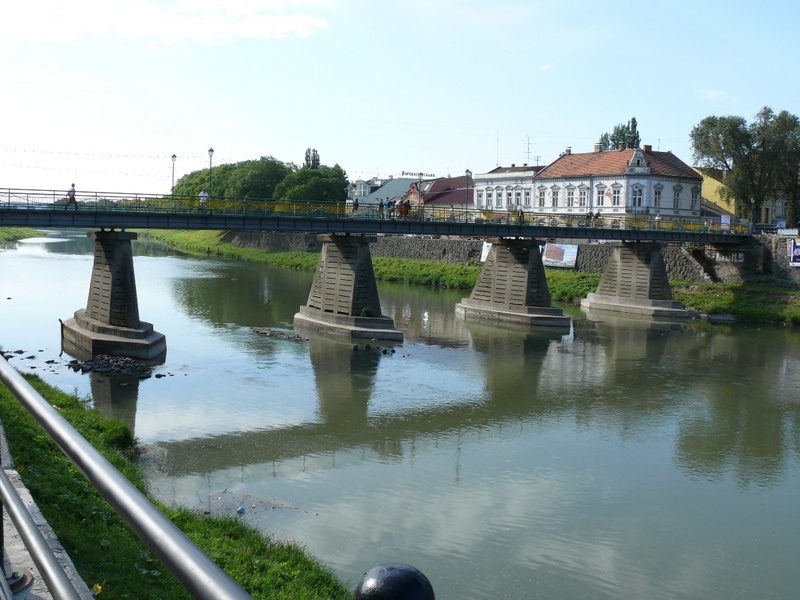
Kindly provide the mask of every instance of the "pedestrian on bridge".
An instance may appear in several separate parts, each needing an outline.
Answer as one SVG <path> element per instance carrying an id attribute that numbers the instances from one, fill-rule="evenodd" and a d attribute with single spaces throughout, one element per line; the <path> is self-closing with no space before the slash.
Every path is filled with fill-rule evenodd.
<path id="1" fill-rule="evenodd" d="M 75 206 L 76 211 L 78 207 L 76 199 L 76 193 L 75 184 L 73 183 L 67 193 L 67 201 L 65 205 L 65 209 L 66 211 L 71 203 Z"/>
<path id="2" fill-rule="evenodd" d="M 209 195 L 205 188 L 199 193 L 199 210 L 203 211 L 205 210 Z"/>

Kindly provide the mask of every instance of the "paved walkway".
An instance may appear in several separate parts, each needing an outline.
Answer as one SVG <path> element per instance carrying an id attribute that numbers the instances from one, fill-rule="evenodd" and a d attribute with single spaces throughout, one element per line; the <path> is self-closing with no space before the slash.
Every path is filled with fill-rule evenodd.
<path id="1" fill-rule="evenodd" d="M 6 575 L 15 572 L 29 584 L 14 594 L 14 599 L 35 600 L 51 600 L 52 597 L 19 535 L 5 510 L 3 510 L 3 519 L 4 563 Z M 0 460 L 6 473 L 24 504 L 42 533 L 82 599 L 90 600 L 94 597 L 87 586 L 79 577 L 71 560 L 57 539 L 51 528 L 44 518 L 25 487 L 18 473 L 13 468 L 13 462 L 7 447 L 4 431 L 0 424 Z"/>

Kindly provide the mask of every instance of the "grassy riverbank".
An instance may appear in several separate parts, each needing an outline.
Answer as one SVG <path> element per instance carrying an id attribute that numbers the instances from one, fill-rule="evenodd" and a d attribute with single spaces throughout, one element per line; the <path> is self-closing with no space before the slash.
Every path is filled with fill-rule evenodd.
<path id="1" fill-rule="evenodd" d="M 714 315 L 732 315 L 736 320 L 745 321 L 800 325 L 800 285 L 778 282 L 723 284 L 696 284 L 678 281 L 672 281 L 673 297 L 690 309 Z M 223 241 L 224 232 L 212 231 L 197 232 L 156 231 L 145 234 L 163 243 L 190 254 L 223 256 L 305 270 L 316 269 L 318 255 L 314 253 L 290 252 L 273 252 L 251 248 L 241 248 Z M 480 264 L 457 264 L 434 261 L 373 257 L 373 265 L 376 277 L 380 280 L 458 289 L 472 289 L 478 276 Z M 595 290 L 600 280 L 600 274 L 548 268 L 547 274 L 549 290 L 554 301 L 576 302 Z"/>
<path id="2" fill-rule="evenodd" d="M 177 581 L 153 556 L 50 439 L 7 389 L 0 385 L 0 419 L 4 427 L 15 466 L 38 505 L 89 587 L 99 586 L 103 598 L 172 600 L 190 598 Z M 183 509 L 175 509 L 157 504 L 165 514 L 254 598 L 295 600 L 351 598 L 346 587 L 327 569 L 296 545 L 273 542 L 235 517 L 214 517 Z M 33 386 L 97 449 L 138 488 L 146 493 L 143 476 L 135 464 L 135 443 L 130 431 L 122 422 L 105 418 L 76 397 L 51 388 L 35 376 L 26 376 Z"/>
<path id="3" fill-rule="evenodd" d="M 0 227 L 0 243 L 10 242 L 39 235 L 36 229 L 28 228 L 22 228 Z"/>

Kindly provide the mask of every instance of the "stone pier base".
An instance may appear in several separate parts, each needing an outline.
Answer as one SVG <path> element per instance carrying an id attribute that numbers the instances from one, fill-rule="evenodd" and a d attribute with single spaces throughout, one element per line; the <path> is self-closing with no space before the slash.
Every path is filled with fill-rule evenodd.
<path id="1" fill-rule="evenodd" d="M 539 245 L 534 239 L 523 240 L 493 239 L 490 251 L 470 296 L 456 304 L 456 313 L 465 317 L 499 321 L 532 326 L 570 328 L 570 318 L 564 315 L 561 309 L 552 307 Z"/>
<path id="2" fill-rule="evenodd" d="M 319 235 L 322 246 L 319 261 L 307 302 L 294 317 L 295 328 L 322 332 L 354 339 L 374 339 L 398 341 L 403 339 L 403 333 L 394 327 L 394 320 L 382 314 L 372 264 L 369 245 L 375 239 L 363 236 L 331 235 Z"/>
<path id="3" fill-rule="evenodd" d="M 164 335 L 155 331 L 150 323 L 140 322 L 131 247 L 131 241 L 137 237 L 135 233 L 103 230 L 87 234 L 95 239 L 95 252 L 91 281 L 86 308 L 77 310 L 73 317 L 61 322 L 62 349 L 91 355 L 102 354 L 152 360 L 165 356 L 166 342 Z"/>
<path id="4" fill-rule="evenodd" d="M 661 245 L 653 242 L 621 242 L 614 244 L 610 258 L 596 292 L 588 294 L 581 302 L 582 308 L 666 318 L 689 319 L 696 314 L 684 308 L 682 304 L 672 298 Z"/>

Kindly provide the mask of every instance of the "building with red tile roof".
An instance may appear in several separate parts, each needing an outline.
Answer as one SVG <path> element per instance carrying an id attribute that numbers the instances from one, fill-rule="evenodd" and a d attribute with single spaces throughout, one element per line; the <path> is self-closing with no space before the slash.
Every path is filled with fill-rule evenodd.
<path id="1" fill-rule="evenodd" d="M 554 162 L 544 167 L 524 167 L 499 168 L 482 175 L 475 175 L 474 206 L 479 209 L 494 211 L 523 211 L 533 216 L 570 216 L 583 217 L 589 212 L 610 218 L 621 219 L 660 215 L 678 220 L 698 220 L 701 216 L 701 191 L 704 177 L 670 152 L 653 151 L 651 146 L 646 145 L 642 148 L 602 151 L 598 147 L 591 153 L 573 153 L 568 149 Z"/>

